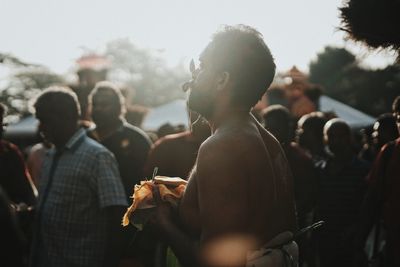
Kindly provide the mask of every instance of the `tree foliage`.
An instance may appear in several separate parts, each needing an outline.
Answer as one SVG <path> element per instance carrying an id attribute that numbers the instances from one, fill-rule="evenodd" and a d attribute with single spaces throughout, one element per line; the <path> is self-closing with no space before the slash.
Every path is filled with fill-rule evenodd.
<path id="1" fill-rule="evenodd" d="M 342 30 L 346 32 L 351 39 L 362 42 L 372 48 L 389 48 L 395 50 L 398 54 L 400 51 L 400 27 L 399 29 L 400 21 L 399 11 L 400 9 L 400 1 L 394 0 L 348 0 L 343 2 L 343 6 L 339 8 L 341 20 Z"/>
<path id="2" fill-rule="evenodd" d="M 356 108 L 364 112 L 374 116 L 390 111 L 392 102 L 396 95 L 400 95 L 400 65 L 392 65 L 383 69 L 375 70 L 366 69 L 359 66 L 355 56 L 350 52 L 343 48 L 326 47 L 323 51 L 317 55 L 317 59 L 310 63 L 310 82 L 321 84 L 324 88 L 325 94 Z"/>
<path id="3" fill-rule="evenodd" d="M 185 97 L 181 87 L 182 83 L 188 79 L 189 75 L 184 69 L 182 65 L 175 67 L 169 67 L 163 58 L 152 51 L 146 49 L 142 49 L 133 44 L 129 39 L 118 39 L 107 44 L 106 51 L 106 56 L 110 57 L 112 61 L 112 67 L 109 74 L 110 80 L 117 81 L 127 86 L 134 89 L 133 103 L 149 106 L 155 106 L 166 103 L 172 100 Z"/>
<path id="4" fill-rule="evenodd" d="M 6 82 L 0 87 L 0 102 L 4 103 L 8 108 L 8 120 L 15 121 L 25 116 L 30 113 L 29 109 L 30 103 L 41 91 L 49 86 L 57 84 L 64 84 L 64 81 L 62 77 L 52 72 L 48 69 L 42 66 L 34 64 L 25 63 L 13 56 L 9 56 L 2 61 L 10 70 L 10 75 L 4 78 Z"/>

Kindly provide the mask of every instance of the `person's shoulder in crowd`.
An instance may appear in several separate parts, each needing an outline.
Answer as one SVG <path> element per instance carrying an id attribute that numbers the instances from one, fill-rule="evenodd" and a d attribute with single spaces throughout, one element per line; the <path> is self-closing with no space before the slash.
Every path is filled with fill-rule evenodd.
<path id="1" fill-rule="evenodd" d="M 186 141 L 190 141 L 191 132 L 189 131 L 183 131 L 185 132 L 174 133 L 176 134 L 171 134 L 164 136 L 157 140 L 154 144 L 154 146 L 166 146 L 173 145 L 177 143 L 181 143 Z"/>
<path id="2" fill-rule="evenodd" d="M 19 155 L 20 156 L 22 156 L 22 153 L 18 147 L 14 144 L 8 141 L 4 140 L 0 140 L 0 153 L 4 153 L 13 152 Z"/>
<path id="3" fill-rule="evenodd" d="M 83 146 L 80 146 L 76 149 L 80 150 L 84 150 L 85 152 L 86 153 L 94 155 L 103 154 L 109 154 L 113 156 L 111 157 L 114 157 L 113 153 L 103 145 L 95 140 L 86 135 L 83 135 Z"/>
<path id="4" fill-rule="evenodd" d="M 307 154 L 305 150 L 298 145 L 298 144 L 294 142 L 291 142 L 289 143 L 283 147 L 285 152 L 289 158 L 290 156 L 294 158 L 292 159 L 298 160 L 304 162 L 304 161 L 311 162 L 312 162 L 312 157 L 308 154 Z"/>
<path id="5" fill-rule="evenodd" d="M 143 143 L 147 143 L 150 145 L 152 143 L 148 135 L 141 129 L 140 128 L 130 124 L 124 121 L 122 130 L 121 135 L 134 139 L 142 141 Z"/>

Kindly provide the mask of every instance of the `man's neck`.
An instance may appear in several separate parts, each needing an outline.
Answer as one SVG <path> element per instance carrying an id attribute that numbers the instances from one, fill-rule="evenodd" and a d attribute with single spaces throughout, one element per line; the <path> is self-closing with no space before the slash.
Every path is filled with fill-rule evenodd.
<path id="1" fill-rule="evenodd" d="M 59 137 L 57 141 L 54 141 L 54 145 L 57 151 L 62 151 L 67 143 L 77 131 L 79 128 L 79 126 L 77 124 L 76 126 L 69 129 L 66 129 L 63 136 Z"/>
<path id="2" fill-rule="evenodd" d="M 240 108 L 237 108 L 233 109 L 228 109 L 213 116 L 213 118 L 209 120 L 209 123 L 211 127 L 212 133 L 216 133 L 214 132 L 223 125 L 225 125 L 239 121 L 248 120 L 250 117 L 250 112 L 248 109 Z"/>

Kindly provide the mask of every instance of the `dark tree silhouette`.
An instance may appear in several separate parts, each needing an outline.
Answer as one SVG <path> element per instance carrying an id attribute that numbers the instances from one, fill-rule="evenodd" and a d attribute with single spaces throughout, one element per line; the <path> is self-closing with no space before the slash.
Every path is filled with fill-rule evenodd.
<path id="1" fill-rule="evenodd" d="M 400 6 L 400 1 L 396 0 L 350 0 L 345 2 L 343 7 L 340 8 L 342 23 L 341 29 L 348 33 L 348 37 L 356 41 L 360 41 L 373 48 L 391 48 L 400 52 L 400 18 L 399 14 Z"/>
<path id="2" fill-rule="evenodd" d="M 378 70 L 373 70 L 365 69 L 359 66 L 355 56 L 350 52 L 343 48 L 326 47 L 323 51 L 317 55 L 317 59 L 310 63 L 310 81 L 323 86 L 325 94 L 371 115 L 376 116 L 391 110 L 391 104 L 395 96 L 400 93 L 400 65 L 394 65 Z"/>

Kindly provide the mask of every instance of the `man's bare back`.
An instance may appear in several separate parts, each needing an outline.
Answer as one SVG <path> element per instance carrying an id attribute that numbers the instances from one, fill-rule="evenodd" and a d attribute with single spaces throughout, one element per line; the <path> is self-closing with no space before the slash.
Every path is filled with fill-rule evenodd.
<path id="1" fill-rule="evenodd" d="M 295 230 L 294 203 L 292 197 L 292 187 L 290 174 L 285 157 L 277 141 L 249 115 L 245 117 L 234 118 L 218 128 L 214 134 L 201 145 L 197 161 L 192 173 L 184 196 L 180 206 L 180 218 L 188 231 L 201 239 L 200 243 L 230 235 L 240 235 L 251 238 L 255 241 L 253 249 L 257 248 L 282 232 Z M 272 159 L 271 155 L 275 155 Z"/>

